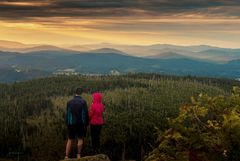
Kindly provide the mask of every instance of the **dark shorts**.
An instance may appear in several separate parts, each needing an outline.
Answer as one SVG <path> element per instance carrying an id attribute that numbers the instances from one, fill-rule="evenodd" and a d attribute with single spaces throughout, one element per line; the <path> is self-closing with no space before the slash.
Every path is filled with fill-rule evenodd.
<path id="1" fill-rule="evenodd" d="M 87 130 L 86 126 L 82 125 L 68 125 L 68 138 L 71 139 L 71 140 L 76 138 L 76 137 L 80 139 L 82 139 L 86 137 L 86 130 Z"/>

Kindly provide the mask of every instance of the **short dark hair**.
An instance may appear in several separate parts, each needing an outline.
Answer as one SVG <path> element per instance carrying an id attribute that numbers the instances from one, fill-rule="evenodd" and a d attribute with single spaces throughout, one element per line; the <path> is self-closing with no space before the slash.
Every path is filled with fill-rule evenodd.
<path id="1" fill-rule="evenodd" d="M 83 93 L 83 89 L 80 87 L 79 86 L 76 90 L 76 92 L 74 92 L 78 95 L 81 95 Z"/>

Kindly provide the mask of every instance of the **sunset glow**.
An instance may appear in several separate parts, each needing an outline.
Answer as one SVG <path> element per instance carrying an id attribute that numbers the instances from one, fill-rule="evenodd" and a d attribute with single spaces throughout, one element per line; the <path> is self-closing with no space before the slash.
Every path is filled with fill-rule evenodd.
<path id="1" fill-rule="evenodd" d="M 205 44 L 223 47 L 238 48 L 240 43 L 240 15 L 238 1 L 226 1 L 204 0 L 202 3 L 185 1 L 180 2 L 176 1 L 171 1 L 167 2 L 163 0 L 156 1 L 146 0 L 129 2 L 125 0 L 117 1 L 107 1 L 101 2 L 94 0 L 85 1 L 79 0 L 72 0 L 68 1 L 64 0 L 55 0 L 29 1 L 0 1 L 0 40 L 16 41 L 29 44 L 37 44 L 68 45 L 99 43 L 132 44 L 146 45 L 153 44 L 165 44 L 192 45 Z"/>

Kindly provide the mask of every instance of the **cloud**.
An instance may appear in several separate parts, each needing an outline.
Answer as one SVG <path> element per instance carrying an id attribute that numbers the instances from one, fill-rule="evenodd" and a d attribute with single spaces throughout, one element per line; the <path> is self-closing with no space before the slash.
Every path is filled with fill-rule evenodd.
<path id="1" fill-rule="evenodd" d="M 240 27 L 240 0 L 144 0 L 0 0 L 0 31 L 1 39 L 19 41 L 27 43 L 42 43 L 57 44 L 94 43 L 105 42 L 131 44 L 152 44 L 156 43 L 189 44 L 208 44 L 220 46 L 239 47 L 240 35 L 239 29 Z"/>
<path id="2" fill-rule="evenodd" d="M 12 0 L 2 0 L 0 3 L 0 19 L 11 20 L 33 19 L 51 17 L 79 18 L 104 18 L 127 17 L 132 17 L 136 16 L 139 17 L 144 16 L 142 17 L 181 16 L 187 16 L 196 15 L 200 16 L 221 17 L 240 18 L 240 4 L 239 0 L 197 0 L 199 1 L 191 0 L 124 0 L 57 0 L 26 0 L 22 1 Z"/>

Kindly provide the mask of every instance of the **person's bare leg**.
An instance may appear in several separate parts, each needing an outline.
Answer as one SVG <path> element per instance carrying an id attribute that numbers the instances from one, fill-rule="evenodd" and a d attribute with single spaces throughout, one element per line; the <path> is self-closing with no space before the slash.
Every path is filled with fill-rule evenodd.
<path id="1" fill-rule="evenodd" d="M 78 145 L 77 143 L 78 147 L 78 151 L 77 158 L 80 159 L 81 157 L 81 152 L 83 144 L 83 139 L 78 138 Z"/>
<path id="2" fill-rule="evenodd" d="M 73 140 L 69 139 L 68 140 L 66 146 L 66 151 L 65 155 L 66 154 L 65 156 L 66 160 L 69 156 L 71 149 Z"/>

